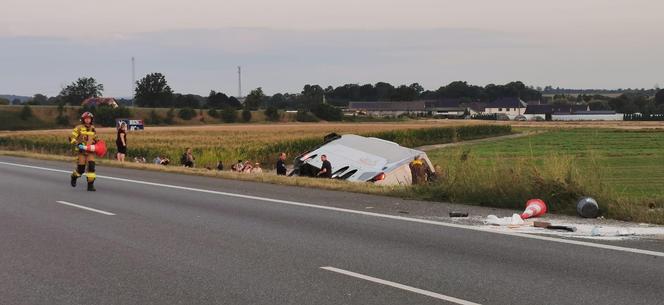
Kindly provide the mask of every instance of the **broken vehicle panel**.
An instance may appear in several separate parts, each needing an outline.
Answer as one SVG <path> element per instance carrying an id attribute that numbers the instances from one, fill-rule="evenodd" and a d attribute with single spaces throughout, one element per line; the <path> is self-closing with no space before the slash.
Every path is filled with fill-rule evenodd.
<path id="1" fill-rule="evenodd" d="M 332 166 L 332 178 L 358 182 L 371 182 L 382 185 L 412 185 L 412 177 L 409 165 L 418 155 L 424 163 L 429 175 L 433 175 L 435 171 L 433 166 L 424 152 L 418 150 L 407 148 L 386 140 L 349 134 L 341 135 L 331 134 L 325 137 L 325 143 L 311 151 L 297 157 L 294 162 L 295 168 L 294 175 L 315 177 L 322 165 L 320 155 L 326 155 Z"/>

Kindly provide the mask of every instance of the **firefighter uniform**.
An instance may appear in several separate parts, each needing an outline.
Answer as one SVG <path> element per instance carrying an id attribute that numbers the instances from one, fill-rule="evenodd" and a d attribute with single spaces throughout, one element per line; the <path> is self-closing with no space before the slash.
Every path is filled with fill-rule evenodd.
<path id="1" fill-rule="evenodd" d="M 82 176 L 86 169 L 87 164 L 87 171 L 86 175 L 87 179 L 87 191 L 95 191 L 94 182 L 96 178 L 94 152 L 85 151 L 85 146 L 91 145 L 95 144 L 98 139 L 95 131 L 95 127 L 92 124 L 93 115 L 86 111 L 81 117 L 82 124 L 75 127 L 70 138 L 70 144 L 74 145 L 74 149 L 77 154 L 77 166 L 71 175 L 71 186 L 75 188 L 77 179 Z M 90 119 L 89 125 L 85 123 L 85 119 L 89 117 Z"/>

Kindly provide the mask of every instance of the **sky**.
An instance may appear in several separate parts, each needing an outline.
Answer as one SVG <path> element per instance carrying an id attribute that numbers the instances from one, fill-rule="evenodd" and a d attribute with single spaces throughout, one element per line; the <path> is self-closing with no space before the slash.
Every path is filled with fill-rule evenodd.
<path id="1" fill-rule="evenodd" d="M 108 1 L 86 0 L 3 0 L 0 25 L 0 94 L 32 95 L 36 93 L 56 95 L 62 87 L 83 76 L 94 77 L 105 86 L 105 96 L 132 96 L 131 58 L 136 57 L 136 78 L 152 72 L 162 72 L 175 92 L 207 95 L 211 89 L 237 96 L 237 66 L 243 66 L 243 94 L 256 87 L 262 87 L 266 93 L 299 92 L 304 84 L 337 85 L 385 81 L 395 84 L 418 83 L 431 90 L 456 80 L 482 85 L 520 80 L 529 85 L 574 88 L 650 88 L 664 84 L 664 20 L 664 0 L 473 0 L 459 1 L 437 0 L 334 0 L 241 0 L 120 0 Z"/>

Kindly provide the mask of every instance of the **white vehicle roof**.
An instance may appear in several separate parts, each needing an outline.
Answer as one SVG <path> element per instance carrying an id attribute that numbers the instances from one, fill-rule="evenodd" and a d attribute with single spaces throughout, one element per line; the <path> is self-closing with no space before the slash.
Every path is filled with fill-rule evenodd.
<path id="1" fill-rule="evenodd" d="M 424 152 L 417 150 L 404 147 L 392 142 L 381 139 L 348 134 L 349 135 L 343 135 L 338 139 L 334 140 L 303 156 L 302 160 L 309 164 L 318 168 L 322 167 L 321 155 L 326 154 L 332 166 L 332 173 L 347 166 L 348 168 L 338 175 L 354 170 L 358 171 L 346 180 L 352 181 L 366 181 L 372 178 L 381 172 L 388 173 L 400 166 L 411 162 L 416 156 L 420 156 L 429 166 L 433 172 L 433 167 Z"/>

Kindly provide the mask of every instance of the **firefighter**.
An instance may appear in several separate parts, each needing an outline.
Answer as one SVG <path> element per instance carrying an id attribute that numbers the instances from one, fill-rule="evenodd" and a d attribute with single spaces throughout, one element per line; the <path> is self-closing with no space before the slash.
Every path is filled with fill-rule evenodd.
<path id="1" fill-rule="evenodd" d="M 85 151 L 87 146 L 95 144 L 98 140 L 93 123 L 93 114 L 89 112 L 84 112 L 81 116 L 81 124 L 75 127 L 70 138 L 70 144 L 75 145 L 74 149 L 77 153 L 77 166 L 71 176 L 71 186 L 76 188 L 77 180 L 85 171 L 87 164 L 87 191 L 95 191 L 94 182 L 96 178 L 94 152 Z"/>

